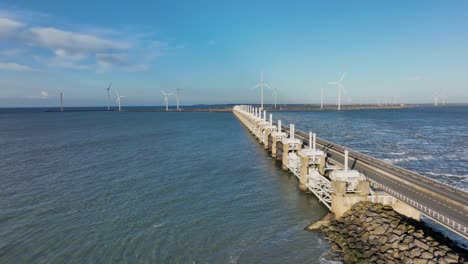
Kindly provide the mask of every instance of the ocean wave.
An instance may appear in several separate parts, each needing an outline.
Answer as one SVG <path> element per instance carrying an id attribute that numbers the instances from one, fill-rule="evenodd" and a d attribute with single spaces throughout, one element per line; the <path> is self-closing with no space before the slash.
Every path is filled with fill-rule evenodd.
<path id="1" fill-rule="evenodd" d="M 422 160 L 427 161 L 435 159 L 436 158 L 432 155 L 425 155 L 421 156 L 412 156 L 400 158 L 387 158 L 383 159 L 384 161 L 389 163 L 392 164 L 396 164 L 411 161 L 418 161 Z"/>

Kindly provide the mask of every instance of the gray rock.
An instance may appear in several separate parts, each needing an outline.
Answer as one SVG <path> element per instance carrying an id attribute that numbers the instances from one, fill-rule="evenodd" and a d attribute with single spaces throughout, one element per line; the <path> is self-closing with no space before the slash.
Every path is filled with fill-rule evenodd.
<path id="1" fill-rule="evenodd" d="M 398 220 L 392 220 L 391 222 L 390 220 L 390 225 L 392 228 L 396 228 L 400 223 L 400 221 Z"/>
<path id="2" fill-rule="evenodd" d="M 381 236 L 379 239 L 379 243 L 381 244 L 385 244 L 387 242 L 388 238 L 387 236 Z"/>
<path id="3" fill-rule="evenodd" d="M 385 233 L 387 229 L 387 226 L 386 225 L 382 225 L 378 227 L 372 232 L 372 233 L 376 235 L 381 235 Z"/>
<path id="4" fill-rule="evenodd" d="M 454 263 L 458 262 L 459 258 L 460 257 L 456 254 L 452 253 L 447 253 L 446 257 L 444 258 L 450 263 Z"/>
<path id="5" fill-rule="evenodd" d="M 395 243 L 393 242 L 400 240 L 400 236 L 399 236 L 395 234 L 391 234 L 388 238 L 387 242 L 391 243 Z"/>
<path id="6" fill-rule="evenodd" d="M 419 231 L 415 231 L 413 235 L 415 237 L 419 238 L 423 238 L 424 236 L 424 232 L 421 230 L 417 230 Z"/>
<path id="7" fill-rule="evenodd" d="M 432 259 L 434 257 L 432 253 L 431 255 L 431 253 L 426 251 L 425 253 L 424 251 L 421 255 L 421 258 L 426 259 Z"/>
<path id="8" fill-rule="evenodd" d="M 446 251 L 440 250 L 435 250 L 433 253 L 435 257 L 439 257 L 444 256 L 446 255 Z"/>
<path id="9" fill-rule="evenodd" d="M 409 249 L 409 245 L 405 243 L 401 243 L 398 245 L 398 249 L 401 251 L 405 251 Z"/>
<path id="10" fill-rule="evenodd" d="M 419 248 L 415 248 L 411 250 L 410 252 L 410 256 L 413 260 L 414 259 L 420 256 L 421 254 L 421 249 Z"/>
<path id="11" fill-rule="evenodd" d="M 411 235 L 406 235 L 403 240 L 403 242 L 408 243 L 408 244 L 413 242 L 414 241 L 414 237 Z"/>
<path id="12" fill-rule="evenodd" d="M 425 243 L 420 240 L 416 239 L 415 238 L 414 242 L 416 246 L 425 250 L 428 250 L 429 248 L 429 246 Z"/>

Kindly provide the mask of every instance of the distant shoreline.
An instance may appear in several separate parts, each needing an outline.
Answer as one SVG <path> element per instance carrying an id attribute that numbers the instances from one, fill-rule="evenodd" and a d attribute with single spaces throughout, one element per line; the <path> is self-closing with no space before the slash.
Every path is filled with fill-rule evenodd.
<path id="1" fill-rule="evenodd" d="M 207 105 L 205 106 L 189 106 L 181 107 L 179 111 L 171 107 L 168 112 L 164 108 L 140 107 L 131 106 L 127 108 L 123 108 L 121 112 L 166 112 L 170 113 L 185 112 L 232 112 L 232 105 Z M 468 104 L 455 104 L 435 106 L 427 104 L 402 104 L 398 105 L 342 105 L 340 111 L 374 110 L 402 109 L 424 107 L 447 107 L 468 106 Z M 319 105 L 308 105 L 304 104 L 302 105 L 293 104 L 291 105 L 279 105 L 275 108 L 270 105 L 266 105 L 264 110 L 271 112 L 301 112 L 324 111 L 338 111 L 336 105 L 324 105 L 322 109 Z M 118 110 L 114 108 L 110 110 L 96 107 L 65 107 L 64 112 L 118 112 Z M 42 110 L 45 112 L 62 112 L 57 108 L 51 108 Z M 33 108 L 17 108 L 20 109 L 35 109 Z M 255 107 L 259 107 L 259 105 L 254 105 Z M 3 109 L 9 109 L 8 107 Z"/>

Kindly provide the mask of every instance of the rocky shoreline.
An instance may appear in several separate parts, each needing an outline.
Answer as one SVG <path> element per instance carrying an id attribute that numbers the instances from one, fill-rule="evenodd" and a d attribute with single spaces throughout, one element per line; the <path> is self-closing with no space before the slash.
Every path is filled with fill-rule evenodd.
<path id="1" fill-rule="evenodd" d="M 317 229 L 324 233 L 330 241 L 332 250 L 341 253 L 345 263 L 416 263 L 421 264 L 468 263 L 468 252 L 438 232 L 432 230 L 423 223 L 399 214 L 389 206 L 367 202 L 361 202 L 356 204 L 341 217 L 335 220 L 324 219 L 306 228 L 310 230 Z"/>

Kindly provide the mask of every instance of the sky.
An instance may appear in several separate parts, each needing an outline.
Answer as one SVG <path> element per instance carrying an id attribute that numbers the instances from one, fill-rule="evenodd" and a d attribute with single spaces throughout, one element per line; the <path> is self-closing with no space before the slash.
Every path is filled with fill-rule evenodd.
<path id="1" fill-rule="evenodd" d="M 261 90 L 253 88 L 260 80 L 261 71 L 270 87 L 278 89 L 278 103 L 319 103 L 322 88 L 325 103 L 336 104 L 338 87 L 327 83 L 339 79 L 345 71 L 343 103 L 374 103 L 381 102 L 416 103 L 433 102 L 434 96 L 445 97 L 447 102 L 468 102 L 468 1 L 363 1 L 177 1 L 101 1 L 3 0 L 0 4 L 0 107 L 43 106 L 57 106 L 60 91 L 67 106 L 98 106 L 107 104 L 106 89 L 111 81 L 111 101 L 115 105 L 115 91 L 126 98 L 121 101 L 125 105 L 164 105 L 161 89 L 169 93 L 179 88 L 181 104 L 259 103 Z M 272 89 L 265 89 L 265 103 L 273 103 Z M 175 104 L 175 97 L 171 96 L 168 103 Z"/>

